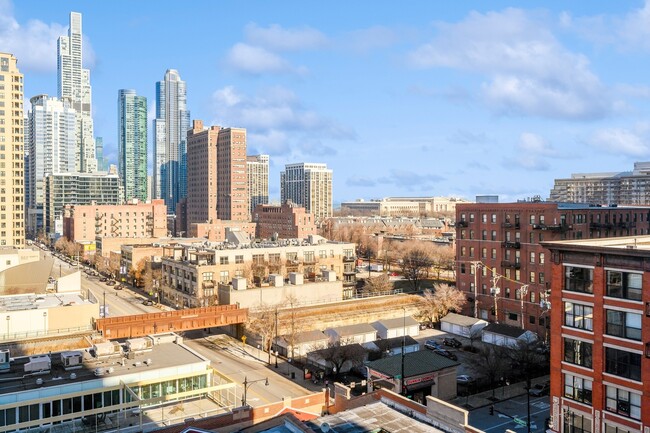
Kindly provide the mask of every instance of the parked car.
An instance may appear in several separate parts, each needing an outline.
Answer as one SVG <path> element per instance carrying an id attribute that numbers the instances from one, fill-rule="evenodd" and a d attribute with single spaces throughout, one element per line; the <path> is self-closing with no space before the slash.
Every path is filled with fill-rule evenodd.
<path id="1" fill-rule="evenodd" d="M 105 277 L 101 277 L 99 281 L 102 282 L 106 282 L 108 279 Z"/>
<path id="2" fill-rule="evenodd" d="M 121 284 L 115 284 L 114 289 L 117 290 L 122 290 L 123 288 Z"/>
<path id="3" fill-rule="evenodd" d="M 143 301 L 143 305 L 148 306 L 153 306 L 153 304 L 154 304 L 152 300 L 146 299 Z"/>
<path id="4" fill-rule="evenodd" d="M 105 283 L 109 286 L 115 285 L 117 283 L 113 280 L 110 280 Z"/>
<path id="5" fill-rule="evenodd" d="M 460 341 L 453 337 L 447 337 L 443 339 L 443 344 L 446 346 L 448 346 L 456 348 L 460 348 L 462 345 L 462 343 Z"/>
<path id="6" fill-rule="evenodd" d="M 458 375 L 457 378 L 457 384 L 466 385 L 473 383 L 475 380 L 472 376 L 466 375 Z"/>
<path id="7" fill-rule="evenodd" d="M 537 397 L 541 396 L 548 395 L 550 390 L 550 384 L 551 383 L 547 382 L 546 383 L 534 385 L 530 390 L 529 388 L 529 395 Z"/>
<path id="8" fill-rule="evenodd" d="M 425 347 L 428 349 L 432 350 L 436 350 L 441 349 L 439 350 L 444 350 L 444 349 L 439 343 L 434 340 L 426 340 L 425 343 Z"/>
<path id="9" fill-rule="evenodd" d="M 440 349 L 434 349 L 434 353 L 444 356 L 455 361 L 458 359 L 456 355 L 453 353 L 443 348 L 438 348 Z"/>

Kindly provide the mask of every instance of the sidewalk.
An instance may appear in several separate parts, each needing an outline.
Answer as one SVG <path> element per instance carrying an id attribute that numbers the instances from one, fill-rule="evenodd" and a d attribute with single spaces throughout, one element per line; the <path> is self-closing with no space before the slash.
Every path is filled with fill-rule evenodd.
<path id="1" fill-rule="evenodd" d="M 460 396 L 449 402 L 453 404 L 470 410 L 486 406 L 492 405 L 499 401 L 507 400 L 522 395 L 526 395 L 527 391 L 525 388 L 527 382 L 524 381 L 475 394 L 467 396 Z M 544 383 L 548 381 L 550 376 L 549 375 L 536 378 L 531 381 L 531 387 L 539 383 Z"/>

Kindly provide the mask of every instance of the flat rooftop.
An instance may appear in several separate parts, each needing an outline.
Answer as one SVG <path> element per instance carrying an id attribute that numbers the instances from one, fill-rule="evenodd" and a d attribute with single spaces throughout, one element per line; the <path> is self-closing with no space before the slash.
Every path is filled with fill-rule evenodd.
<path id="1" fill-rule="evenodd" d="M 49 293 L 47 294 L 23 294 L 0 296 L 0 313 L 5 312 L 22 311 L 38 309 L 47 309 L 61 306 L 65 306 L 85 304 L 91 304 L 93 303 L 82 298 L 79 293 Z"/>
<path id="2" fill-rule="evenodd" d="M 43 374 L 32 374 L 24 372 L 24 366 L 29 361 L 29 357 L 23 357 L 12 360 L 10 372 L 0 375 L 0 395 L 72 383 L 80 383 L 108 377 L 113 377 L 190 364 L 207 361 L 203 358 L 183 345 L 170 342 L 164 342 L 154 345 L 151 350 L 137 353 L 134 359 L 129 359 L 118 354 L 107 357 L 94 358 L 90 352 L 91 347 L 68 351 L 68 352 L 80 351 L 83 355 L 83 363 L 80 368 L 65 370 L 61 360 L 61 353 L 51 353 L 51 369 L 49 373 Z M 165 341 L 175 338 L 174 334 L 161 334 L 151 336 L 155 342 L 158 336 Z M 95 371 L 98 367 L 104 374 L 96 377 Z M 75 379 L 70 377 L 72 373 L 76 375 Z M 110 373 L 106 372 L 110 368 L 114 369 Z M 42 383 L 36 383 L 41 378 Z M 150 364 L 147 360 L 151 360 Z"/>
<path id="3" fill-rule="evenodd" d="M 544 246 L 548 248 L 579 247 L 577 248 L 585 247 L 590 248 L 620 250 L 631 250 L 650 251 L 650 235 L 645 235 L 643 236 L 633 236 L 610 238 L 601 238 L 574 240 L 547 242 L 543 243 Z"/>
<path id="4" fill-rule="evenodd" d="M 336 414 L 323 416 L 307 423 L 314 431 L 326 431 L 322 429 L 323 424 L 327 423 L 333 432 L 342 433 L 363 433 L 384 431 L 394 433 L 441 433 L 444 431 L 422 422 L 403 414 L 381 402 L 377 402 L 360 407 L 343 411 Z"/>

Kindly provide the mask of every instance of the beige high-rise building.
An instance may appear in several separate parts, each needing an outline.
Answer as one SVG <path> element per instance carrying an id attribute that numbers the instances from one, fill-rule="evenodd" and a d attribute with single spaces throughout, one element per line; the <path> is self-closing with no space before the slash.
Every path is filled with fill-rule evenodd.
<path id="1" fill-rule="evenodd" d="M 247 156 L 247 166 L 248 186 L 250 205 L 249 209 L 252 216 L 257 206 L 268 204 L 269 200 L 268 184 L 269 176 L 269 155 L 253 155 L 251 156 Z"/>
<path id="2" fill-rule="evenodd" d="M 212 126 L 206 129 L 202 120 L 194 120 L 192 127 L 187 134 L 187 164 L 188 168 L 187 179 L 187 227 L 194 223 L 213 223 L 217 218 L 217 144 L 220 128 L 219 126 Z"/>
<path id="3" fill-rule="evenodd" d="M 249 209 L 246 147 L 246 129 L 240 128 L 226 128 L 219 131 L 217 143 L 217 217 L 222 220 L 249 221 Z"/>
<path id="4" fill-rule="evenodd" d="M 325 218 L 332 216 L 332 170 L 327 168 L 326 164 L 318 163 L 295 163 L 285 165 L 285 171 L 281 172 L 281 201 L 284 203 L 289 200 L 305 208 L 309 213 L 313 215 L 317 222 L 321 221 Z"/>
<path id="5" fill-rule="evenodd" d="M 24 220 L 24 140 L 23 89 L 23 76 L 17 66 L 17 59 L 11 54 L 0 52 L 0 246 L 8 246 L 23 247 L 25 243 Z"/>

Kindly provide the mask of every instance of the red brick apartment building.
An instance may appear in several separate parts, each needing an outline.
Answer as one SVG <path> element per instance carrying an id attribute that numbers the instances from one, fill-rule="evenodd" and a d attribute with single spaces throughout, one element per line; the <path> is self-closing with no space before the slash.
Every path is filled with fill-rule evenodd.
<path id="1" fill-rule="evenodd" d="M 553 432 L 638 433 L 650 432 L 650 292 L 642 289 L 650 284 L 650 236 L 551 242 L 542 244 L 550 250 L 551 314 L 551 411 Z"/>
<path id="2" fill-rule="evenodd" d="M 311 235 L 317 234 L 315 220 L 312 214 L 306 212 L 306 209 L 288 201 L 280 206 L 263 204 L 256 206 L 253 216 L 253 220 L 257 225 L 256 237 L 263 239 L 270 239 L 273 235 L 277 233 L 278 237 L 284 239 L 304 239 Z"/>
<path id="3" fill-rule="evenodd" d="M 586 204 L 539 202 L 518 202 L 514 203 L 486 203 L 456 204 L 456 226 L 457 232 L 456 255 L 457 265 L 456 282 L 459 289 L 467 292 L 468 302 L 465 313 L 487 320 L 522 327 L 537 333 L 543 340 L 548 340 L 549 314 L 547 306 L 551 265 L 549 261 L 549 251 L 540 242 L 551 241 L 644 235 L 650 232 L 650 207 L 592 206 Z M 495 297 L 490 292 L 495 282 L 499 292 Z"/>

